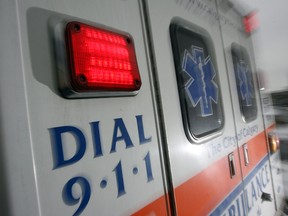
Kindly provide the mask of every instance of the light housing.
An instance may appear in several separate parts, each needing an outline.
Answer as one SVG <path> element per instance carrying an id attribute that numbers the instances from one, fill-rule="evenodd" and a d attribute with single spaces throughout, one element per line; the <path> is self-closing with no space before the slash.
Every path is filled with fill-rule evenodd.
<path id="1" fill-rule="evenodd" d="M 77 21 L 73 21 L 63 25 L 63 30 L 65 35 L 66 55 L 64 59 L 66 59 L 66 69 L 59 72 L 59 78 L 60 90 L 63 96 L 67 98 L 104 97 L 136 95 L 142 84 L 137 62 L 133 39 L 130 35 L 116 30 L 112 30 L 102 26 L 85 24 Z"/>
<path id="2" fill-rule="evenodd" d="M 274 153 L 278 151 L 279 147 L 280 140 L 279 139 L 279 138 L 276 133 L 270 133 L 268 137 L 269 145 L 270 153 Z"/>
<path id="3" fill-rule="evenodd" d="M 258 17 L 257 16 L 257 12 L 255 11 L 253 11 L 251 12 L 245 16 L 243 17 L 243 21 L 245 32 L 249 34 L 254 32 L 254 31 L 258 29 L 259 25 Z"/>

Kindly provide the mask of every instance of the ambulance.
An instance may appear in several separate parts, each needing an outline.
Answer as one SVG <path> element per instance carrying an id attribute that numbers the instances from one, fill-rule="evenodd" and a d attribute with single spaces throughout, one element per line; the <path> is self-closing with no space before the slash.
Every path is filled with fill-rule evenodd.
<path id="1" fill-rule="evenodd" d="M 238 216 L 249 215 L 275 215 L 280 208 L 284 195 L 281 164 L 279 158 L 279 140 L 274 132 L 275 126 L 269 94 L 261 90 L 261 84 L 258 79 L 253 47 L 254 14 L 241 11 L 237 1 L 225 0 L 85 0 L 80 1 L 62 0 L 0 0 L 0 164 L 1 172 L 0 185 L 1 215 L 25 216 L 90 215 L 112 216 L 117 215 L 193 215 Z"/>

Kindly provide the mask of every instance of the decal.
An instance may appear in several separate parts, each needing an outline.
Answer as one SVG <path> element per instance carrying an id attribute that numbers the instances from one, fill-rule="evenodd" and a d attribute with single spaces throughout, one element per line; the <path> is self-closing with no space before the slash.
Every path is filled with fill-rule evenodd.
<path id="1" fill-rule="evenodd" d="M 217 104 L 218 100 L 218 87 L 214 80 L 216 73 L 210 58 L 210 56 L 204 57 L 204 53 L 203 48 L 192 46 L 192 55 L 185 49 L 182 67 L 183 71 L 190 77 L 185 85 L 186 92 L 191 102 L 193 107 L 195 107 L 200 103 L 201 111 L 201 116 L 203 117 L 213 115 L 213 111 L 212 102 Z"/>
<path id="2" fill-rule="evenodd" d="M 62 197 L 65 204 L 70 205 L 74 205 L 80 203 L 78 209 L 74 212 L 73 216 L 80 215 L 86 207 L 90 199 L 91 194 L 91 190 L 90 185 L 87 179 L 83 177 L 77 177 L 79 176 L 72 178 L 65 184 L 65 185 L 62 192 Z M 76 198 L 75 195 L 73 193 L 73 186 L 77 184 L 80 188 L 81 192 L 81 196 L 79 197 L 77 196 Z"/>
<path id="3" fill-rule="evenodd" d="M 252 106 L 253 91 L 253 87 L 251 78 L 249 75 L 249 71 L 248 67 L 244 61 L 242 60 L 241 60 L 237 63 L 236 68 L 237 76 L 238 80 L 241 98 L 244 106 Z"/>
<path id="4" fill-rule="evenodd" d="M 87 145 L 89 145 L 86 131 L 76 126 L 58 126 L 49 129 L 51 140 L 53 163 L 52 170 L 56 170 L 63 169 L 68 166 L 72 166 L 80 161 L 86 154 Z M 111 142 L 108 151 L 103 151 L 102 146 L 101 121 L 89 122 L 91 131 L 92 143 L 94 154 L 92 154 L 93 159 L 97 160 L 97 158 L 102 157 L 108 158 L 110 154 L 117 154 L 117 146 L 124 146 L 126 150 L 151 143 L 152 139 L 152 136 L 147 136 L 144 131 L 143 119 L 143 115 L 136 115 L 134 121 L 135 128 L 138 133 L 137 140 L 133 140 L 123 118 L 118 118 L 114 119 L 114 124 L 108 136 L 111 137 Z M 118 162 L 113 167 L 108 170 L 106 176 L 99 176 L 98 182 L 101 189 L 109 188 L 108 187 L 113 184 L 110 182 L 116 182 L 115 194 L 115 198 L 120 198 L 128 193 L 125 187 L 129 187 L 129 180 L 127 180 L 127 172 L 132 172 L 135 176 L 140 172 L 144 172 L 146 177 L 143 182 L 149 183 L 154 180 L 152 159 L 150 157 L 150 149 L 143 151 L 139 159 L 139 163 L 129 167 L 129 162 L 123 158 L 119 158 Z M 63 185 L 62 196 L 63 203 L 69 206 L 74 206 L 75 210 L 73 215 L 78 215 L 82 214 L 90 201 L 91 194 L 94 193 L 93 189 L 95 189 L 94 182 L 91 177 L 84 175 L 78 176 L 71 176 L 69 180 Z M 74 184 L 79 189 L 80 193 L 74 193 Z M 74 152 L 69 154 L 69 149 L 75 149 Z M 108 179 L 107 175 L 114 179 Z M 71 139 L 66 139 L 68 135 Z M 115 173 L 112 175 L 108 173 Z"/>
<path id="5" fill-rule="evenodd" d="M 236 160 L 235 161 L 236 176 L 232 179 L 230 178 L 227 160 L 227 157 L 222 157 L 218 160 L 215 161 L 209 166 L 181 184 L 174 187 L 176 200 L 177 214 L 180 215 L 196 215 L 234 216 L 237 215 L 242 216 L 247 215 L 248 211 L 253 214 L 261 204 L 261 200 L 262 192 L 269 193 L 272 191 L 271 178 L 269 170 L 269 165 L 266 145 L 263 143 L 266 135 L 262 132 L 258 134 L 249 145 L 250 150 L 254 149 L 256 152 L 250 151 L 254 155 L 250 162 L 250 166 L 246 167 L 243 173 L 241 175 L 240 165 L 240 161 Z M 152 212 L 159 212 L 163 208 L 160 204 L 165 197 L 163 196 L 145 206 L 134 215 L 148 215 Z M 220 145 L 215 145 L 213 150 L 217 151 L 221 148 Z M 238 153 L 240 149 L 234 149 L 234 154 Z M 244 180 L 244 184 L 239 184 L 243 176 Z M 226 140 L 234 140 L 232 137 L 226 137 Z M 156 215 L 166 215 L 164 213 Z M 234 141 L 230 141 L 232 145 Z"/>
<path id="6" fill-rule="evenodd" d="M 258 125 L 254 125 L 250 126 L 246 126 L 246 127 L 240 129 L 235 136 L 224 136 L 217 142 L 211 141 L 206 147 L 208 155 L 209 158 L 214 157 L 220 154 L 225 150 L 232 147 L 236 147 L 237 145 L 237 141 L 240 142 L 244 139 L 251 138 L 257 134 L 258 134 Z"/>
<path id="7" fill-rule="evenodd" d="M 57 169 L 62 167 L 71 165 L 79 161 L 85 154 L 87 145 L 86 140 L 84 133 L 81 129 L 74 126 L 61 126 L 59 127 L 49 128 L 52 140 L 52 149 L 53 153 L 54 169 Z M 122 118 L 114 119 L 114 126 L 110 151 L 110 153 L 116 152 L 116 148 L 119 143 L 124 143 L 126 149 L 128 148 L 135 147 L 131 139 L 128 131 Z M 90 125 L 92 134 L 94 151 L 94 158 L 97 157 L 103 156 L 101 139 L 100 128 L 100 122 L 98 121 L 96 122 L 91 122 Z M 63 137 L 65 134 L 69 134 L 73 136 L 75 140 L 74 144 L 70 143 L 67 145 L 76 145 L 76 150 L 73 156 L 70 156 L 70 158 L 65 157 Z M 139 145 L 151 142 L 152 139 L 151 136 L 147 138 L 145 137 L 143 124 L 142 115 L 136 116 L 137 130 L 138 128 Z"/>
<path id="8" fill-rule="evenodd" d="M 254 207 L 258 208 L 259 201 L 261 198 L 263 192 L 267 192 L 268 186 L 270 183 L 270 177 L 268 160 L 268 156 L 265 156 L 262 160 L 248 176 L 244 180 L 244 192 L 242 189 L 243 185 L 239 184 L 216 208 L 210 214 L 210 216 L 218 215 L 225 216 L 229 216 L 240 215 L 238 216 L 248 215 Z"/>
<path id="9" fill-rule="evenodd" d="M 243 31 L 243 27 L 238 23 L 235 23 L 230 19 L 217 11 L 216 8 L 210 6 L 203 1 L 199 0 L 173 0 L 186 11 L 187 11 L 190 13 L 196 14 L 195 12 L 201 11 L 202 12 L 197 14 L 200 16 L 204 16 L 203 15 L 202 11 L 206 13 L 207 15 L 211 17 L 215 20 L 220 22 L 223 25 L 228 25 L 233 28 L 237 29 L 239 31 Z"/>

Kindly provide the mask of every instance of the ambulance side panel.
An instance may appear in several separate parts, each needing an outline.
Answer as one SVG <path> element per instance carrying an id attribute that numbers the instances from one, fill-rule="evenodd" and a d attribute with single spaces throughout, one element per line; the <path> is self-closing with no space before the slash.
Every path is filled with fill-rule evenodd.
<path id="1" fill-rule="evenodd" d="M 5 188 L 11 215 L 94 215 L 129 215 L 156 199 L 162 197 L 158 204 L 158 212 L 150 213 L 166 215 L 170 213 L 166 198 L 165 172 L 161 163 L 161 149 L 153 96 L 145 50 L 139 6 L 138 1 L 66 1 L 26 0 L 24 1 L 1 1 L 1 17 L 0 26 L 5 30 L 1 37 L 1 84 L 1 154 L 3 161 L 4 176 L 9 176 L 5 180 Z M 64 23 L 68 21 L 78 21 L 98 26 L 99 25 L 129 33 L 134 39 L 137 60 L 143 85 L 137 95 L 128 97 L 109 97 L 71 100 L 63 98 L 59 92 L 57 78 L 59 71 L 57 62 L 54 33 L 58 23 Z"/>
<path id="2" fill-rule="evenodd" d="M 278 152 L 268 155 L 267 134 L 274 129 L 274 120 L 268 117 L 263 119 L 251 38 L 243 30 L 241 16 L 223 0 L 107 0 L 103 1 L 87 0 L 83 1 L 55 0 L 1 0 L 0 5 L 0 76 L 0 183 L 0 209 L 4 215 L 37 215 L 41 216 L 58 215 L 244 215 L 273 215 L 280 204 L 284 192 Z M 65 25 L 71 20 L 131 35 L 133 39 L 142 85 L 137 95 L 124 96 L 104 94 L 100 97 L 69 99 L 63 97 L 59 90 L 59 75 L 67 65 Z M 240 98 L 241 94 L 248 108 L 244 115 Z M 243 88 L 246 71 L 250 79 Z"/>
<path id="3" fill-rule="evenodd" d="M 1 212 L 5 215 L 39 215 L 39 208 L 37 196 L 37 186 L 35 177 L 34 160 L 33 152 L 31 146 L 31 139 L 28 110 L 27 96 L 25 86 L 23 68 L 23 55 L 21 51 L 22 42 L 20 35 L 19 15 L 17 8 L 17 2 L 8 0 L 0 1 L 0 25 L 1 29 L 0 52 L 0 71 L 1 75 L 0 84 L 0 144 L 1 175 L 0 179 L 1 201 Z"/>
<path id="4" fill-rule="evenodd" d="M 280 153 L 280 144 L 279 142 L 277 147 L 278 147 L 275 152 L 270 151 L 271 171 L 272 173 L 273 185 L 277 210 L 281 208 L 281 205 L 285 197 L 284 177 L 285 169 L 284 171 L 284 166 L 282 164 Z M 264 121 L 266 128 L 267 135 L 268 139 L 272 136 L 270 135 L 276 134 L 277 136 L 277 132 L 275 122 L 272 98 L 270 92 L 260 91 L 262 101 L 263 109 Z M 278 135 L 280 139 L 282 138 Z"/>
<path id="5" fill-rule="evenodd" d="M 217 215 L 217 212 L 211 212 L 217 205 L 224 198 L 235 188 L 242 191 L 241 180 L 241 174 L 237 146 L 237 142 L 230 96 L 225 63 L 225 57 L 223 52 L 221 34 L 217 17 L 216 3 L 213 1 L 184 1 L 170 0 L 165 2 L 157 0 L 145 1 L 147 16 L 151 30 L 150 34 L 153 47 L 153 51 L 155 66 L 159 84 L 159 89 L 162 103 L 167 146 L 170 161 L 176 206 L 176 211 L 178 215 L 206 215 L 210 213 Z M 210 69 L 214 66 L 217 71 L 217 75 L 211 77 L 210 84 L 215 82 L 211 79 L 219 79 L 219 83 L 212 88 L 219 90 L 219 98 L 214 97 L 212 104 L 218 104 L 222 99 L 223 111 L 225 117 L 218 119 L 219 124 L 224 123 L 222 128 L 215 133 L 211 133 L 204 138 L 196 140 L 186 135 L 185 126 L 181 111 L 180 98 L 177 85 L 177 68 L 173 54 L 173 34 L 170 29 L 175 24 L 188 30 L 188 34 L 201 32 L 199 37 L 209 38 L 205 50 L 214 50 L 213 60 L 206 55 L 205 65 L 211 64 L 210 59 L 214 62 Z M 187 43 L 186 51 L 179 53 L 181 59 L 185 55 L 193 59 L 193 47 Z M 194 49 L 201 53 L 204 48 L 199 46 Z M 143 210 L 154 207 L 152 202 L 151 206 L 146 206 Z M 231 177 L 230 166 L 232 164 L 233 175 Z M 230 155 L 234 162 L 229 163 Z M 195 107 L 200 107 L 201 100 Z M 242 214 L 245 209 L 241 207 Z M 163 11 L 159 8 L 166 8 Z M 197 78 L 193 77 L 190 81 Z"/>
<path id="6" fill-rule="evenodd" d="M 240 160 L 244 184 L 244 194 L 246 198 L 246 208 L 249 215 L 254 215 L 261 213 L 267 215 L 273 215 L 275 212 L 272 176 L 270 170 L 268 148 L 264 124 L 258 85 L 256 74 L 254 55 L 251 35 L 245 32 L 243 22 L 243 17 L 239 16 L 233 8 L 228 9 L 224 7 L 225 1 L 218 1 L 220 16 L 227 18 L 220 20 L 223 38 L 223 44 L 225 52 L 228 73 L 233 105 L 235 123 L 237 132 Z M 265 199 L 265 195 L 270 199 Z"/>

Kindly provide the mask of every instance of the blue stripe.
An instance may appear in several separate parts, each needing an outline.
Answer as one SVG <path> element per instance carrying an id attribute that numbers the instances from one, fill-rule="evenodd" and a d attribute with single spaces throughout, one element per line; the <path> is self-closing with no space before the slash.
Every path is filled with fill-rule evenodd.
<path id="1" fill-rule="evenodd" d="M 222 203 L 209 215 L 212 216 L 218 216 L 222 214 L 228 207 L 237 196 L 243 191 L 242 184 L 240 184 L 223 200 Z"/>
<path id="2" fill-rule="evenodd" d="M 244 180 L 244 185 L 246 186 L 252 179 L 257 173 L 264 165 L 268 160 L 268 153 L 259 163 L 250 173 Z"/>
<path id="3" fill-rule="evenodd" d="M 236 198 L 237 197 L 243 192 L 243 186 L 242 181 L 218 206 L 214 211 L 210 213 L 210 216 L 218 216 L 222 214 Z M 257 173 L 264 165 L 268 160 L 268 153 L 249 174 L 244 180 L 244 186 L 247 186 L 250 181 L 254 178 Z"/>

